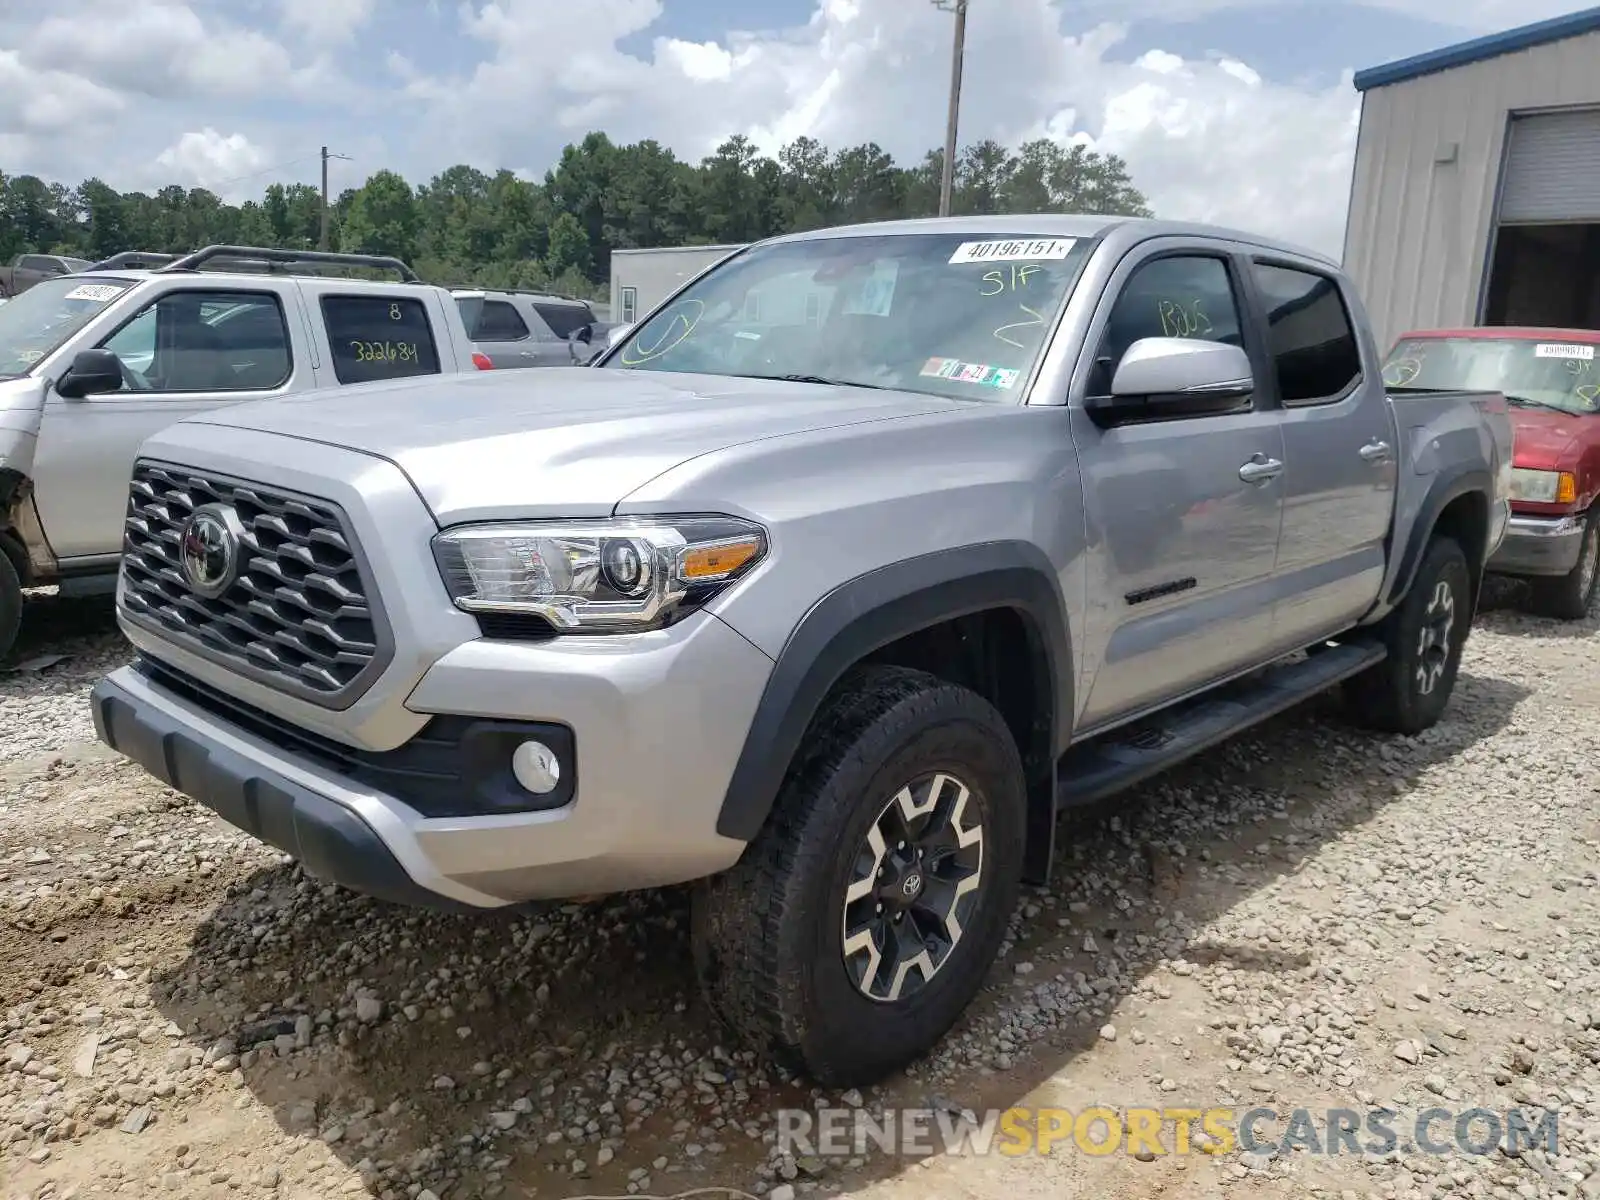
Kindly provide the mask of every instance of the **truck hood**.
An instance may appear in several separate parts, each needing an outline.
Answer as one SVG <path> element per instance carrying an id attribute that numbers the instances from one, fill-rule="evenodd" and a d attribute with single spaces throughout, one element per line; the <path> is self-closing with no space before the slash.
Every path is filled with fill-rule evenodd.
<path id="1" fill-rule="evenodd" d="M 425 377 L 266 401 L 201 414 L 184 422 L 266 432 L 343 447 L 392 462 L 405 472 L 440 523 L 546 516 L 582 517 L 608 515 L 624 497 L 658 475 L 692 458 L 744 443 L 863 422 L 896 419 L 968 407 L 964 402 L 915 393 L 714 376 L 584 368 L 535 368 L 470 375 Z"/>
<path id="2" fill-rule="evenodd" d="M 1514 462 L 1517 467 L 1547 470 L 1569 468 L 1574 465 L 1584 443 L 1600 437 L 1600 417 L 1593 415 L 1567 415 L 1539 409 L 1513 407 L 1510 411 L 1514 435 Z"/>

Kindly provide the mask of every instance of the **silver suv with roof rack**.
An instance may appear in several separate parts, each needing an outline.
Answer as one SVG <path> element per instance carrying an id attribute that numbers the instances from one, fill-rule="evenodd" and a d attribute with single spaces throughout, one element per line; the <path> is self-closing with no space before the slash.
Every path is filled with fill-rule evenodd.
<path id="1" fill-rule="evenodd" d="M 323 390 L 319 404 L 353 385 L 476 370 L 458 310 L 446 289 L 423 283 L 407 264 L 391 257 L 213 245 L 184 257 L 137 251 L 118 254 L 79 272 L 41 280 L 0 309 L 0 656 L 12 649 L 20 625 L 23 588 L 56 583 L 69 591 L 111 590 L 124 539 L 128 480 L 139 443 L 174 421 L 254 401 Z M 390 278 L 349 278 L 307 272 L 320 266 L 387 274 Z"/>
<path id="2" fill-rule="evenodd" d="M 452 291 L 473 346 L 475 361 L 484 369 L 586 365 L 604 349 L 612 323 L 599 320 L 589 302 L 576 297 L 521 289 L 480 289 L 458 288 Z"/>

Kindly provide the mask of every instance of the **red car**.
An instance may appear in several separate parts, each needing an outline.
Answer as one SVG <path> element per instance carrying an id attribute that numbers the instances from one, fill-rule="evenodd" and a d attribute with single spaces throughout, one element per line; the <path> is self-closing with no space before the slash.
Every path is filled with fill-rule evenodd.
<path id="1" fill-rule="evenodd" d="M 1534 609 L 1545 615 L 1573 621 L 1586 615 L 1600 575 L 1600 472 L 1600 330 L 1510 327 L 1410 331 L 1399 338 L 1385 361 L 1383 375 L 1391 390 L 1477 389 L 1501 391 L 1512 405 L 1514 444 L 1510 521 L 1504 540 L 1487 567 L 1492 573 L 1529 579 Z"/>

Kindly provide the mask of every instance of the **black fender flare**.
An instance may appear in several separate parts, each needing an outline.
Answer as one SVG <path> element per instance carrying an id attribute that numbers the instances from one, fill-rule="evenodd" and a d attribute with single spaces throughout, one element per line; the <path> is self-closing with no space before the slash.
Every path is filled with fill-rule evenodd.
<path id="1" fill-rule="evenodd" d="M 737 761 L 717 821 L 718 834 L 748 842 L 755 838 L 764 824 L 802 739 L 829 691 L 852 665 L 896 640 L 951 619 L 994 608 L 1016 609 L 1027 623 L 1045 661 L 1040 664 L 1049 701 L 1050 774 L 1063 749 L 1073 713 L 1074 682 L 1070 638 L 1055 569 L 1041 549 L 1024 541 L 996 541 L 940 551 L 901 561 L 852 578 L 825 594 L 804 614 L 779 653 Z"/>
<path id="2" fill-rule="evenodd" d="M 1489 471 L 1476 467 L 1463 465 L 1440 473 L 1432 479 L 1401 553 L 1400 564 L 1386 598 L 1387 607 L 1397 606 L 1412 586 L 1424 552 L 1437 527 L 1441 514 L 1454 501 L 1465 495 L 1476 493 L 1484 495 L 1486 509 L 1494 492 L 1493 477 Z M 1462 547 L 1468 555 L 1475 594 L 1488 557 L 1486 547 Z"/>

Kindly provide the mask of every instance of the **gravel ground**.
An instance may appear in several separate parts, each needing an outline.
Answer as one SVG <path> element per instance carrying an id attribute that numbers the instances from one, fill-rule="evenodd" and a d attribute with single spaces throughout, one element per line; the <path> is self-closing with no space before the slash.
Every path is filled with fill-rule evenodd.
<path id="1" fill-rule="evenodd" d="M 0 1198 L 117 1194 L 456 1197 L 721 1194 L 956 1198 L 1600 1196 L 1600 648 L 1595 619 L 1567 626 L 1519 615 L 1501 588 L 1476 626 L 1448 719 L 1418 740 L 1376 739 L 1340 724 L 1332 701 L 1317 701 L 1063 828 L 1056 887 L 1025 896 L 1007 950 L 967 1021 L 927 1063 L 869 1095 L 827 1096 L 773 1075 L 721 1041 L 692 990 L 681 893 L 658 893 L 526 914 L 457 919 L 388 909 L 326 888 L 96 745 L 85 701 L 90 685 L 126 655 L 105 603 L 36 597 L 14 668 L 0 682 Z M 783 1158 L 773 1145 L 776 1110 L 820 1105 L 982 1107 L 1016 1104 L 1389 1109 L 1557 1109 L 1559 1152 L 1426 1155 L 1404 1144 L 1382 1157 L 1259 1152 L 1157 1157 L 947 1155 L 918 1163 L 875 1154 L 848 1161 Z"/>

